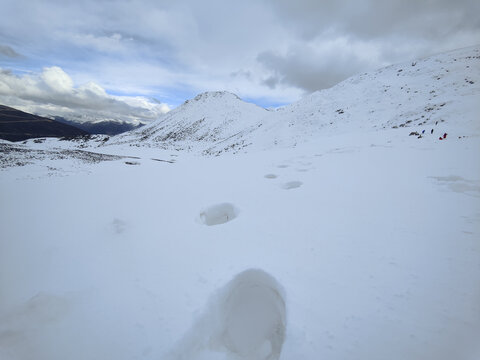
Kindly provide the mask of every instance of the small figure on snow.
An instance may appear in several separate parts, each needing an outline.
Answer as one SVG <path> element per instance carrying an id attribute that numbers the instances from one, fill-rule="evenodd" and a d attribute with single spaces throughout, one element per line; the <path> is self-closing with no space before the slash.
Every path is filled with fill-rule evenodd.
<path id="1" fill-rule="evenodd" d="M 425 132 L 425 130 L 423 130 L 422 133 L 423 135 Z"/>
<path id="2" fill-rule="evenodd" d="M 435 129 L 431 129 L 431 134 L 433 134 L 434 130 Z"/>
<path id="3" fill-rule="evenodd" d="M 444 139 L 446 139 L 447 135 L 447 133 L 444 133 L 443 138 Z"/>

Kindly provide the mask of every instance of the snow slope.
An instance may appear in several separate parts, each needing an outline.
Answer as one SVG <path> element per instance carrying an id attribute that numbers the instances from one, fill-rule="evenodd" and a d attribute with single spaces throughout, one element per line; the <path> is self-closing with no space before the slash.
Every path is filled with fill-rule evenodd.
<path id="1" fill-rule="evenodd" d="M 478 46 L 453 51 L 412 62 L 389 66 L 371 73 L 356 75 L 329 89 L 317 92 L 291 105 L 279 109 L 278 113 L 284 119 L 283 124 L 289 120 L 289 131 L 298 131 L 300 139 L 312 133 L 312 129 L 320 130 L 323 135 L 327 133 L 351 132 L 358 129 L 369 131 L 373 129 L 402 128 L 409 132 L 433 128 L 437 122 L 457 131 L 468 130 L 480 134 L 480 123 L 478 119 L 480 96 L 480 49 Z M 317 136 L 319 132 L 315 131 L 313 135 Z"/>
<path id="2" fill-rule="evenodd" d="M 209 153 L 211 146 L 222 147 L 232 150 L 238 150 L 250 145 L 247 140 L 252 132 L 262 126 L 262 121 L 269 111 L 252 104 L 244 102 L 234 94 L 226 92 L 208 92 L 198 95 L 193 99 L 187 101 L 181 106 L 165 115 L 160 119 L 135 131 L 114 138 L 110 143 L 121 144 L 129 143 L 138 146 L 151 146 L 185 150 L 201 148 L 205 153 Z"/>
<path id="3" fill-rule="evenodd" d="M 244 102 L 235 95 L 226 92 L 204 93 L 138 131 L 112 138 L 107 144 L 130 144 L 136 146 L 148 146 L 169 149 L 186 149 L 209 154 L 219 154 L 226 151 L 243 152 L 255 149 L 267 149 L 283 145 L 289 147 L 308 141 L 316 141 L 321 135 L 367 131 L 378 131 L 389 128 L 399 129 L 399 137 L 414 131 L 430 130 L 439 122 L 446 131 L 452 129 L 454 136 L 463 136 L 469 133 L 479 134 L 478 107 L 480 100 L 480 47 L 472 47 L 434 56 L 421 60 L 387 67 L 374 72 L 354 76 L 331 88 L 314 93 L 295 103 L 272 111 L 267 111 L 252 104 Z"/>
<path id="4" fill-rule="evenodd" d="M 134 360 L 216 360 L 315 360 L 319 359 L 420 360 L 476 360 L 480 358 L 480 143 L 478 109 L 478 51 L 474 47 L 408 64 L 410 89 L 445 105 L 426 111 L 419 100 L 405 101 L 402 77 L 407 65 L 395 66 L 350 85 L 352 79 L 273 112 L 245 104 L 229 93 L 205 94 L 152 125 L 142 141 L 137 131 L 125 137 L 114 137 L 106 147 L 103 140 L 71 142 L 48 140 L 20 144 L 0 142 L 7 163 L 21 163 L 0 170 L 0 360 Z M 176 128 L 173 121 L 191 106 L 191 116 Z M 157 143 L 154 137 L 177 132 L 185 136 Z M 443 67 L 450 70 L 440 81 L 431 77 Z M 211 138 L 201 136 L 208 129 L 219 129 Z M 207 118 L 191 133 L 191 125 L 203 117 Z M 207 149 L 221 157 L 198 156 Z M 386 92 L 373 82 L 392 84 Z M 223 151 L 226 144 L 240 144 L 232 151 Z M 421 139 L 409 132 L 427 130 Z M 310 117 L 310 112 L 322 104 L 319 114 Z M 216 103 L 218 112 L 209 112 L 210 103 Z M 225 111 L 231 111 L 231 122 L 225 121 Z M 369 115 L 370 104 L 376 104 L 375 111 Z M 156 127 L 163 120 L 166 131 Z M 448 131 L 446 141 L 437 137 Z M 402 106 L 390 106 L 397 99 Z"/>

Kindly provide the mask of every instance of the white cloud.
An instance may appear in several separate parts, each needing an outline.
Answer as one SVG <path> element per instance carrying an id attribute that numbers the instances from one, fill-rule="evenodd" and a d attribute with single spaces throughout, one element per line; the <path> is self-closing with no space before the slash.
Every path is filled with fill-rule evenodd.
<path id="1" fill-rule="evenodd" d="M 52 66 L 54 67 L 45 68 L 40 77 L 44 84 L 48 87 L 50 91 L 55 92 L 63 93 L 67 94 L 72 93 L 73 89 L 73 82 L 71 78 L 60 68 L 56 66 Z"/>
<path id="2" fill-rule="evenodd" d="M 110 120 L 134 122 L 148 122 L 156 119 L 170 110 L 168 105 L 143 97 L 114 96 L 110 95 L 99 85 L 92 81 L 76 87 L 70 76 L 58 66 L 44 68 L 40 74 L 29 74 L 18 76 L 9 71 L 0 69 L 0 103 L 45 116 L 59 116 L 84 121 L 93 121 L 106 119 Z"/>

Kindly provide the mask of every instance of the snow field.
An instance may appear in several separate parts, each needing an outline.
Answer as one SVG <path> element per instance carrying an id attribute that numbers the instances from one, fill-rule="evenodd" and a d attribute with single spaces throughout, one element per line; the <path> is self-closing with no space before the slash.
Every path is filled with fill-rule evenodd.
<path id="1" fill-rule="evenodd" d="M 35 356 L 36 360 L 74 359 L 161 359 L 173 353 L 185 358 L 232 359 L 274 354 L 279 345 L 257 345 L 257 337 L 218 342 L 213 346 L 202 340 L 193 352 L 175 353 L 204 316 L 220 309 L 209 304 L 230 281 L 247 269 L 258 269 L 274 277 L 285 293 L 285 338 L 279 359 L 352 358 L 386 359 L 476 359 L 480 331 L 479 246 L 479 166 L 474 157 L 480 148 L 477 137 L 427 144 L 399 137 L 394 129 L 379 138 L 377 133 L 351 136 L 341 135 L 297 148 L 215 158 L 180 156 L 175 164 L 152 161 L 149 150 L 136 166 L 128 166 L 122 160 L 92 165 L 66 177 L 43 177 L 28 179 L 29 167 L 14 168 L 2 173 L 0 268 L 0 353 L 2 358 L 16 360 Z M 205 205 L 227 203 L 241 210 L 233 221 L 208 227 L 197 220 Z M 281 186 L 289 181 L 302 181 L 302 187 L 286 191 Z M 218 321 L 202 334 L 216 339 Z M 232 329 L 242 329 L 242 324 L 232 320 Z M 277 179 L 263 177 L 275 172 Z M 168 152 L 156 154 L 166 159 Z"/>

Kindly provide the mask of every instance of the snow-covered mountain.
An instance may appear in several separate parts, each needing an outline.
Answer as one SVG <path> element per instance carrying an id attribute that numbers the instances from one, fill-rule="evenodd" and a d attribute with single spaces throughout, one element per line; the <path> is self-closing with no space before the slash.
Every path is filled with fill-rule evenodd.
<path id="1" fill-rule="evenodd" d="M 201 94 L 147 126 L 135 131 L 112 138 L 107 144 L 127 144 L 168 149 L 187 149 L 212 154 L 217 154 L 227 151 L 237 152 L 248 147 L 263 149 L 281 145 L 290 146 L 317 138 L 321 134 L 409 128 L 399 132 L 399 137 L 411 132 L 429 131 L 440 123 L 442 131 L 449 131 L 452 125 L 463 136 L 462 130 L 479 132 L 480 125 L 476 118 L 480 101 L 480 47 L 476 46 L 446 53 L 411 62 L 390 66 L 373 72 L 356 75 L 329 89 L 318 91 L 290 105 L 271 111 L 243 101 L 236 95 L 226 92 L 210 92 Z"/>
<path id="2" fill-rule="evenodd" d="M 338 133 L 351 131 L 393 128 L 415 128 L 411 130 L 431 129 L 437 122 L 444 122 L 450 125 L 465 127 L 474 127 L 478 131 L 480 127 L 477 115 L 480 101 L 480 46 L 475 46 L 429 57 L 421 60 L 389 66 L 370 73 L 365 73 L 354 76 L 329 89 L 316 92 L 291 105 L 278 109 L 278 114 L 284 119 L 281 123 L 288 122 L 289 127 L 296 129 L 299 134 L 306 135 L 318 130 Z"/>
<path id="3" fill-rule="evenodd" d="M 201 149 L 208 152 L 211 147 L 228 149 L 237 151 L 249 145 L 248 140 L 255 131 L 262 126 L 268 114 L 267 110 L 253 104 L 244 102 L 237 95 L 227 92 L 205 92 L 191 100 L 187 100 L 183 105 L 168 113 L 158 120 L 142 128 L 114 138 L 109 142 L 118 144 L 127 143 L 142 146 L 151 146 L 163 148 L 188 149 Z"/>

